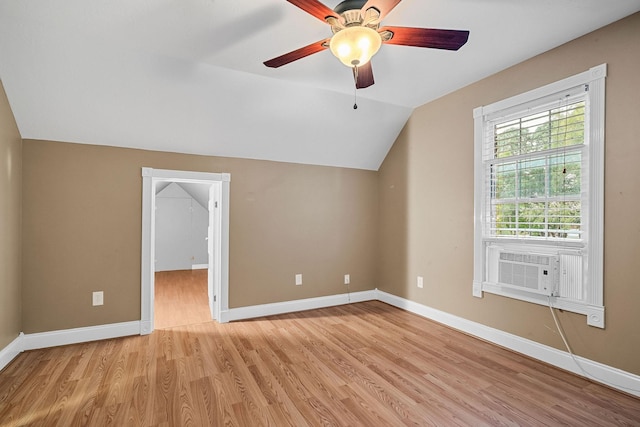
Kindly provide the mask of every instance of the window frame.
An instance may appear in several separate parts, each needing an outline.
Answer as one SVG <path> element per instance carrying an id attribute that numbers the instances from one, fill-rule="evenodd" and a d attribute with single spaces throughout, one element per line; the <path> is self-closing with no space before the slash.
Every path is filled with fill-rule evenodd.
<path id="1" fill-rule="evenodd" d="M 603 279 L 604 153 L 605 119 L 605 81 L 608 65 L 602 64 L 586 71 L 547 85 L 473 110 L 474 122 L 474 259 L 473 296 L 480 298 L 487 292 L 542 305 L 552 303 L 554 307 L 586 315 L 588 325 L 604 328 Z M 588 105 L 585 118 L 585 142 L 587 181 L 588 201 L 583 221 L 583 237 L 579 241 L 569 240 L 541 241 L 535 238 L 515 238 L 487 236 L 485 232 L 490 225 L 491 218 L 486 218 L 487 206 L 486 172 L 483 151 L 487 129 L 496 116 L 525 116 L 530 111 L 547 104 L 568 92 L 574 93 L 581 85 L 585 92 L 584 100 Z M 581 251 L 585 264 L 583 279 L 586 295 L 581 301 L 558 296 L 547 296 L 488 282 L 487 246 L 495 243 L 507 246 L 509 250 L 546 252 L 550 254 L 558 250 Z"/>

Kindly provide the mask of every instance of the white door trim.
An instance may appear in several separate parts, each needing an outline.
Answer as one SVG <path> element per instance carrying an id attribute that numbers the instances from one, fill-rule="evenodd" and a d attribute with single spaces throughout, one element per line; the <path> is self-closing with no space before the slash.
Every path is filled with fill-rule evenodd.
<path id="1" fill-rule="evenodd" d="M 213 241 L 209 241 L 209 246 L 213 245 L 215 257 L 214 262 L 209 264 L 209 276 L 213 278 L 213 293 L 216 297 L 215 312 L 214 320 L 225 321 L 222 313 L 228 311 L 229 259 L 229 213 L 230 173 L 209 173 L 156 169 L 143 167 L 142 172 L 143 181 L 142 196 L 142 228 L 141 273 L 141 314 L 140 335 L 150 334 L 153 330 L 154 320 L 154 296 L 155 208 L 155 187 L 157 182 L 184 182 L 209 184 L 218 190 L 213 193 L 217 195 L 217 208 L 210 212 L 209 223 L 213 225 Z"/>

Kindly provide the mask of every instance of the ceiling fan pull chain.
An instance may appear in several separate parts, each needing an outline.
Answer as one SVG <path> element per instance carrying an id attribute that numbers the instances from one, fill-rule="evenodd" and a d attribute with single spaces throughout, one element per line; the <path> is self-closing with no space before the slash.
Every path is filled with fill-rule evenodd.
<path id="1" fill-rule="evenodd" d="M 353 108 L 354 110 L 358 108 L 357 103 L 357 88 L 358 74 L 358 70 L 357 66 L 354 66 L 353 68 L 354 82 L 354 103 Z"/>

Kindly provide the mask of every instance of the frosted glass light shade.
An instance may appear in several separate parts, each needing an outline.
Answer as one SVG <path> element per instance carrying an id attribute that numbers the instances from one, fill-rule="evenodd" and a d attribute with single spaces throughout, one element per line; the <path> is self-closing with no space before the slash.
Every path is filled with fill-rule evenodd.
<path id="1" fill-rule="evenodd" d="M 351 68 L 366 64 L 379 49 L 381 45 L 382 41 L 381 37 L 378 32 L 368 27 L 356 26 L 352 26 L 344 29 L 334 34 L 330 41 L 330 50 L 343 64 Z"/>

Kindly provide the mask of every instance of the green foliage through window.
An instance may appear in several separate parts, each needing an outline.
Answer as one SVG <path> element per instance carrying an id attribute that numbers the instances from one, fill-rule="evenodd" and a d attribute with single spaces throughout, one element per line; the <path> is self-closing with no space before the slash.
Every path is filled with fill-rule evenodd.
<path id="1" fill-rule="evenodd" d="M 489 233 L 496 236 L 531 237 L 558 239 L 580 239 L 582 233 L 581 214 L 582 150 L 584 146 L 585 122 L 585 101 L 580 101 L 501 123 L 495 125 L 493 151 L 489 165 L 492 228 Z"/>

